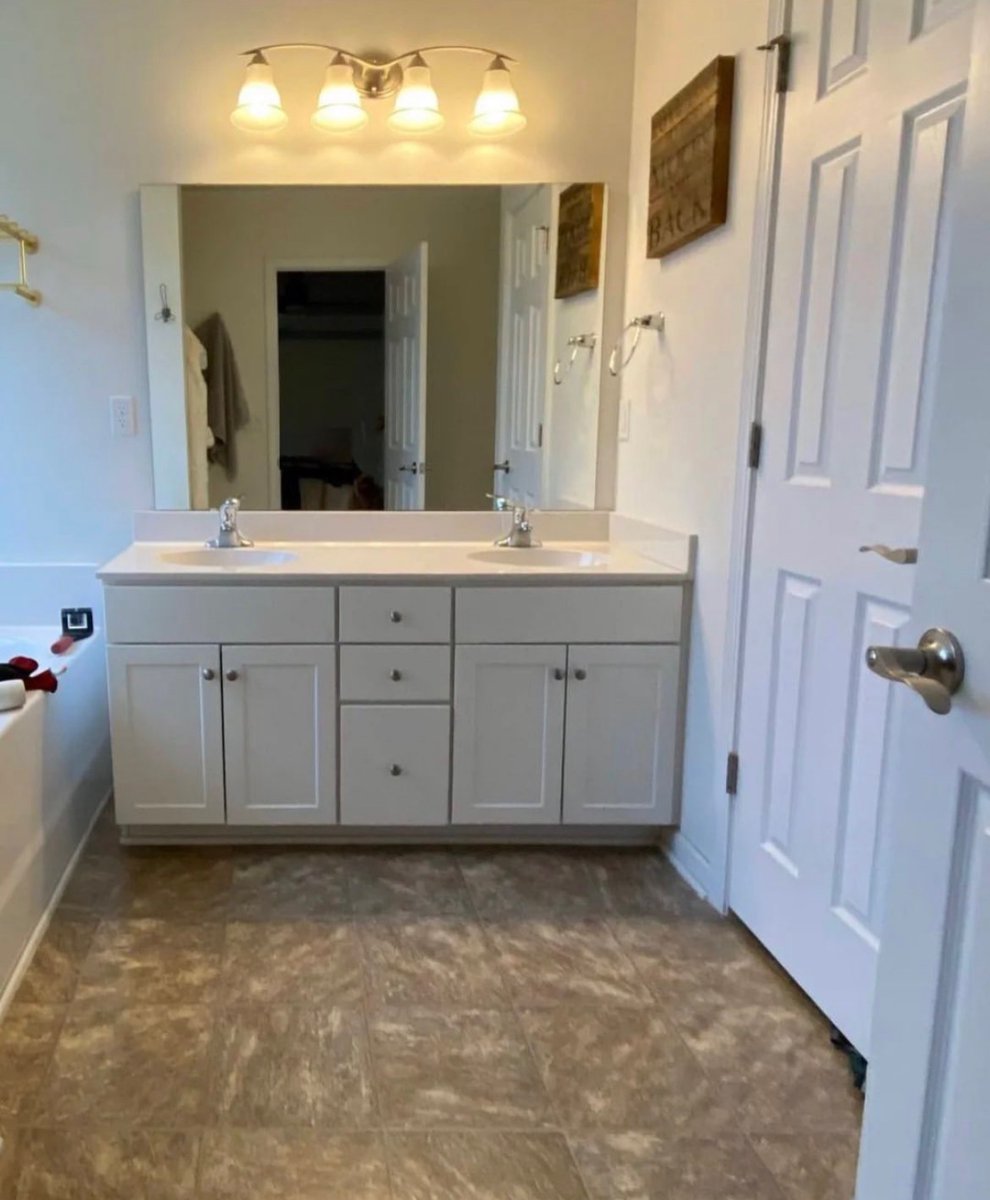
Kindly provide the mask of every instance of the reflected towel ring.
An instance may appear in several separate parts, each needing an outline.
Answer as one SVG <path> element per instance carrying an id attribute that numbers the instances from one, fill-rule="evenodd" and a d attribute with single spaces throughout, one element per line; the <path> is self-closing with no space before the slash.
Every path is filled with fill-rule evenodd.
<path id="1" fill-rule="evenodd" d="M 159 311 L 155 313 L 154 319 L 167 324 L 171 322 L 174 318 L 174 314 L 169 304 L 166 284 L 162 283 L 159 289 L 161 307 Z"/>
<path id="2" fill-rule="evenodd" d="M 644 329 L 649 329 L 659 333 L 665 332 L 665 315 L 659 312 L 635 317 L 627 324 L 611 352 L 609 360 L 609 371 L 614 376 L 618 376 L 628 365 L 634 356 Z M 621 357 L 622 346 L 626 335 L 631 329 L 635 331 L 628 353 Z"/>
<path id="3" fill-rule="evenodd" d="M 597 334 L 593 333 L 574 335 L 568 338 L 567 345 L 572 349 L 566 368 L 562 367 L 561 361 L 558 357 L 553 369 L 553 377 L 555 385 L 560 385 L 573 367 L 580 349 L 586 349 L 593 352 L 597 344 Z"/>

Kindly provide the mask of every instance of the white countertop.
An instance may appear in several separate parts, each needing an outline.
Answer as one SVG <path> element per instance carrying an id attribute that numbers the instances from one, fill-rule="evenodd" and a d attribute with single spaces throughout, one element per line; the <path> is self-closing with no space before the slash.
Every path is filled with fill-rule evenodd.
<path id="1" fill-rule="evenodd" d="M 527 562 L 525 550 L 508 550 L 503 563 L 490 541 L 272 541 L 258 542 L 256 549 L 287 552 L 295 557 L 290 561 L 272 564 L 230 562 L 239 551 L 228 551 L 224 565 L 178 564 L 165 557 L 203 549 L 202 541 L 137 541 L 101 568 L 97 575 L 105 584 L 254 582 L 261 583 L 311 583 L 395 578 L 401 582 L 450 580 L 476 583 L 517 579 L 596 583 L 623 582 L 648 583 L 678 583 L 691 579 L 683 565 L 670 565 L 634 549 L 629 544 L 595 541 L 550 541 L 544 542 L 545 551 L 564 551 L 593 557 L 592 565 L 536 563 L 539 553 Z"/>

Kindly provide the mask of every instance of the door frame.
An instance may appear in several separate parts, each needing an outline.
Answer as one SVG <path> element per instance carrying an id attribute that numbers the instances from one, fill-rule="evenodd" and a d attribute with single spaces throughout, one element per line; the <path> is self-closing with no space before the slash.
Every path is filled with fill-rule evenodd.
<path id="1" fill-rule="evenodd" d="M 264 258 L 265 375 L 266 379 L 266 416 L 268 432 L 267 497 L 269 511 L 280 511 L 281 482 L 278 464 L 280 448 L 279 334 L 278 330 L 277 281 L 279 272 L 335 272 L 384 271 L 390 260 L 382 258 L 322 258 L 318 256 L 308 256 L 304 258 Z"/>
<path id="2" fill-rule="evenodd" d="M 716 728 L 716 763 L 728 762 L 730 753 L 736 751 L 742 690 L 742 668 L 757 472 L 749 467 L 750 429 L 762 414 L 763 394 L 776 223 L 781 144 L 786 110 L 786 92 L 777 92 L 777 51 L 765 54 L 763 102 L 751 260 L 740 406 L 739 410 L 727 584 L 727 618 L 722 660 L 723 670 Z M 695 847 L 677 830 L 669 840 L 667 852 L 674 865 L 722 914 L 728 912 L 733 806 L 719 770 L 714 799 L 715 843 L 710 862 L 703 861 Z M 768 0 L 767 42 L 791 32 L 791 0 Z"/>

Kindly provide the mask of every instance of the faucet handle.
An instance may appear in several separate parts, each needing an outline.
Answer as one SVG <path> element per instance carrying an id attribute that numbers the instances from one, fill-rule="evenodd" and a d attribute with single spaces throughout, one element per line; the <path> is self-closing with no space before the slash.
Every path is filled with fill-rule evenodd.
<path id="1" fill-rule="evenodd" d="M 503 512 L 508 510 L 514 503 L 508 498 L 501 495 L 490 493 L 486 493 L 486 498 L 492 500 L 494 505 L 495 511 Z"/>

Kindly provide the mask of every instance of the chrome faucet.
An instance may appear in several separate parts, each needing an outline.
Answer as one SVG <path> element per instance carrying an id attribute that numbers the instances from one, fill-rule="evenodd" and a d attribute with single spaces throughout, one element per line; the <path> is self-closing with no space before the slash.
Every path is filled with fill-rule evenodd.
<path id="1" fill-rule="evenodd" d="M 224 500 L 219 507 L 220 526 L 218 536 L 206 543 L 209 548 L 230 548 L 251 547 L 254 543 L 242 535 L 238 527 L 238 515 L 240 508 L 240 498 L 232 497 Z"/>
<path id="2" fill-rule="evenodd" d="M 509 533 L 504 537 L 496 540 L 495 545 L 500 547 L 519 548 L 537 548 L 543 544 L 533 536 L 533 525 L 529 518 L 529 512 L 526 506 L 500 496 L 489 496 L 494 501 L 496 511 L 512 511 L 512 525 Z"/>

